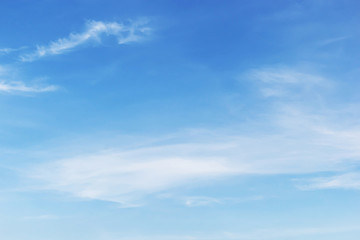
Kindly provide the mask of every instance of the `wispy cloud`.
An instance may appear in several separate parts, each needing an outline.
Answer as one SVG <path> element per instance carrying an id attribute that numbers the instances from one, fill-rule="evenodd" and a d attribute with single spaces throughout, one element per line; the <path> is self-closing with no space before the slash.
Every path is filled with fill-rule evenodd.
<path id="1" fill-rule="evenodd" d="M 43 57 L 61 54 L 74 49 L 80 46 L 91 42 L 97 44 L 101 44 L 101 39 L 105 36 L 113 36 L 117 38 L 118 44 L 123 44 L 140 41 L 150 30 L 145 20 L 141 20 L 137 21 L 130 21 L 127 23 L 92 21 L 88 21 L 84 32 L 78 33 L 71 33 L 68 37 L 59 39 L 50 43 L 50 44 L 43 46 L 37 46 L 36 50 L 30 53 L 24 54 L 20 56 L 20 60 L 26 62 L 30 62 Z M 14 78 L 15 74 L 13 74 L 19 71 L 14 68 L 10 69 L 8 64 L 7 67 L 0 66 L 0 92 L 13 94 L 24 93 L 35 93 L 52 92 L 58 90 L 58 87 L 54 85 L 29 84 L 18 77 Z M 25 46 L 20 48 L 0 48 L 0 55 L 7 54 L 27 48 Z"/>
<path id="2" fill-rule="evenodd" d="M 195 159 L 173 155 L 168 155 L 169 150 L 165 147 L 155 148 L 139 149 L 134 151 L 99 153 L 94 155 L 80 156 L 68 159 L 64 159 L 51 163 L 40 166 L 32 173 L 32 177 L 47 181 L 45 188 L 59 190 L 57 191 L 68 192 L 78 197 L 111 201 L 129 205 L 129 201 L 131 201 L 146 194 L 162 191 L 174 186 L 181 185 L 195 179 L 207 179 L 227 174 L 231 174 L 236 172 L 219 159 Z"/>
<path id="3" fill-rule="evenodd" d="M 14 49 L 8 48 L 1 48 L 0 51 L 0 53 L 7 53 L 12 51 Z"/>
<path id="4" fill-rule="evenodd" d="M 196 196 L 188 196 L 186 197 L 182 197 L 182 199 L 185 205 L 189 207 L 212 206 L 210 205 L 219 204 L 237 204 L 251 201 L 255 201 L 264 200 L 264 196 L 239 197 L 218 197 Z"/>
<path id="5" fill-rule="evenodd" d="M 150 30 L 148 26 L 146 21 L 142 20 L 140 21 L 134 21 L 126 24 L 124 23 L 113 22 L 91 21 L 87 22 L 85 31 L 78 33 L 72 33 L 67 37 L 58 39 L 45 46 L 37 46 L 37 50 L 32 53 L 26 54 L 19 57 L 23 61 L 33 61 L 40 58 L 51 55 L 56 55 L 65 53 L 87 43 L 91 42 L 98 44 L 101 42 L 101 38 L 105 36 L 116 36 L 118 44 L 124 44 L 141 40 Z"/>
<path id="6" fill-rule="evenodd" d="M 47 86 L 40 86 L 34 85 L 28 86 L 26 85 L 22 82 L 9 82 L 9 83 L 2 81 L 0 81 L 0 92 L 11 93 L 33 93 L 50 92 L 58 90 L 58 87 L 53 85 Z"/>
<path id="7" fill-rule="evenodd" d="M 273 106 L 268 106 L 267 111 L 260 118 L 241 126 L 247 132 L 239 131 L 208 130 L 198 134 L 174 134 L 172 139 L 165 141 L 159 140 L 143 146 L 136 146 L 128 150 L 124 150 L 123 146 L 115 144 L 111 150 L 104 152 L 100 147 L 97 152 L 94 147 L 86 154 L 80 154 L 58 159 L 45 164 L 36 166 L 31 171 L 30 175 L 43 182 L 42 186 L 47 189 L 69 193 L 77 197 L 106 200 L 127 204 L 146 195 L 167 191 L 175 187 L 197 182 L 205 182 L 227 176 L 257 174 L 303 174 L 327 171 L 348 171 L 360 158 L 360 127 L 355 121 L 360 115 L 357 107 L 350 108 L 327 106 L 323 101 L 317 102 L 313 99 L 298 103 L 288 102 L 287 96 L 283 97 L 279 96 Z M 329 82 L 326 78 L 293 70 L 267 73 L 262 69 L 254 74 L 261 77 L 262 81 L 282 85 L 285 91 L 297 91 L 291 88 L 293 83 L 301 90 L 304 85 L 309 87 L 308 96 L 322 92 L 310 90 L 317 87 L 319 82 Z M 189 205 L 200 203 L 202 199 L 190 200 Z"/>
<path id="8" fill-rule="evenodd" d="M 144 240 L 217 240 L 221 239 L 232 240 L 247 240 L 280 239 L 289 239 L 311 237 L 321 237 L 341 233 L 356 232 L 360 231 L 360 227 L 356 226 L 348 225 L 342 226 L 324 226 L 320 227 L 314 226 L 291 228 L 287 227 L 275 228 L 259 228 L 251 230 L 247 230 L 240 232 L 228 232 L 230 231 L 222 232 L 215 232 L 213 231 L 204 233 L 200 232 L 193 233 L 180 235 L 151 235 L 149 234 L 145 236 L 124 236 L 117 234 L 112 233 L 107 236 L 108 239 L 115 239 Z"/>
<path id="9" fill-rule="evenodd" d="M 321 76 L 305 72 L 292 69 L 290 68 L 278 67 L 276 68 L 267 68 L 255 69 L 248 72 L 245 77 L 250 79 L 254 81 L 258 84 L 260 90 L 264 97 L 280 97 L 302 95 L 306 94 L 310 91 L 320 88 L 325 88 L 332 84 L 325 78 Z"/>
<path id="10" fill-rule="evenodd" d="M 312 173 L 324 171 L 338 171 L 347 169 L 349 161 L 359 158 L 360 152 L 358 145 L 360 138 L 360 133 L 345 132 L 308 122 L 307 115 L 297 115 L 282 121 L 287 125 L 274 133 L 245 135 L 213 137 L 220 132 L 204 136 L 194 141 L 193 134 L 186 139 L 179 140 L 184 143 L 134 148 L 130 151 L 123 151 L 120 147 L 109 152 L 96 152 L 63 159 L 37 166 L 31 170 L 31 176 L 41 181 L 44 189 L 54 190 L 70 194 L 77 197 L 112 201 L 126 204 L 150 194 L 167 191 L 173 188 L 197 182 L 210 182 L 222 177 L 238 175 L 259 174 L 291 174 Z M 200 202 L 190 198 L 188 204 L 193 205 Z M 274 124 L 274 129 L 279 127 Z"/>
<path id="11" fill-rule="evenodd" d="M 208 197 L 200 196 L 193 196 L 191 197 L 186 197 L 184 202 L 186 206 L 190 207 L 205 206 L 214 204 L 218 204 L 222 201 L 219 200 L 221 199 Z"/>
<path id="12" fill-rule="evenodd" d="M 16 94 L 27 93 L 37 93 L 50 92 L 58 90 L 58 87 L 54 85 L 50 85 L 36 84 L 29 85 L 23 82 L 24 81 L 16 80 L 20 77 L 17 76 L 17 70 L 11 67 L 7 66 L 0 66 L 0 93 Z"/>
<path id="13" fill-rule="evenodd" d="M 339 42 L 346 40 L 350 38 L 350 36 L 339 36 L 341 37 L 336 37 L 327 39 L 319 42 L 319 45 L 323 46 Z"/>
<path id="14" fill-rule="evenodd" d="M 343 174 L 327 177 L 320 177 L 308 179 L 302 181 L 300 180 L 301 184 L 298 185 L 299 188 L 303 190 L 308 190 L 329 189 L 353 189 L 360 190 L 360 173 L 358 172 L 350 172 L 348 173 Z"/>
<path id="15" fill-rule="evenodd" d="M 26 48 L 27 47 L 22 47 L 18 48 L 0 48 L 0 55 L 8 54 L 14 52 L 22 50 Z"/>
<path id="16" fill-rule="evenodd" d="M 340 233 L 358 231 L 360 230 L 360 228 L 356 226 L 345 226 L 341 227 L 337 226 L 335 227 L 319 227 L 289 228 L 269 229 L 263 228 L 265 229 L 259 229 L 251 232 L 245 233 L 234 233 L 228 232 L 224 233 L 224 238 L 227 239 L 283 239 L 287 239 L 297 237 L 324 235 Z"/>

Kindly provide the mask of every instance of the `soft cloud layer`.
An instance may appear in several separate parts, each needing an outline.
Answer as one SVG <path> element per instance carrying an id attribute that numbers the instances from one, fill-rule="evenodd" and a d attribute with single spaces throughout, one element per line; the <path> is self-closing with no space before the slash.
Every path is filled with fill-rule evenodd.
<path id="1" fill-rule="evenodd" d="M 175 235 L 151 235 L 143 236 L 139 235 L 138 237 L 134 236 L 129 236 L 124 237 L 119 234 L 115 234 L 110 238 L 113 239 L 125 238 L 131 240 L 217 240 L 221 239 L 228 240 L 247 240 L 280 239 L 295 239 L 315 237 L 321 238 L 336 234 L 343 233 L 355 232 L 355 233 L 360 231 L 360 227 L 351 225 L 344 224 L 343 226 L 339 226 L 311 227 L 307 227 L 289 228 L 285 227 L 277 228 L 260 228 L 242 231 L 243 232 L 217 232 L 209 231 L 205 233 L 199 233 L 199 232 L 191 234 Z"/>
<path id="2" fill-rule="evenodd" d="M 96 153 L 59 160 L 39 166 L 32 172 L 32 176 L 45 182 L 45 188 L 70 193 L 78 197 L 107 200 L 123 203 L 138 197 L 162 191 L 193 182 L 206 181 L 220 177 L 247 174 L 294 174 L 346 170 L 348 161 L 354 161 L 360 158 L 360 152 L 358 145 L 360 138 L 360 133 L 351 133 L 350 137 L 345 132 L 331 130 L 330 134 L 325 131 L 310 129 L 305 131 L 292 129 L 283 133 L 253 136 L 224 136 L 219 139 L 213 139 L 211 144 L 208 140 L 203 139 L 204 143 L 193 143 L 165 145 L 155 147 L 137 148 L 130 151 L 113 150 L 107 153 Z"/>
<path id="3" fill-rule="evenodd" d="M 257 82 L 260 90 L 264 97 L 285 97 L 302 95 L 307 94 L 311 94 L 311 91 L 316 90 L 320 88 L 325 88 L 331 85 L 329 81 L 323 77 L 316 75 L 296 70 L 289 68 L 281 68 L 269 68 L 255 69 L 246 74 L 246 77 Z"/>
<path id="4" fill-rule="evenodd" d="M 353 189 L 360 190 L 360 173 L 358 172 L 349 172 L 351 173 L 347 173 L 333 176 L 329 177 L 323 177 L 313 178 L 309 180 L 305 180 L 303 184 L 298 186 L 300 189 L 307 190 L 328 189 Z"/>
<path id="5" fill-rule="evenodd" d="M 89 21 L 86 26 L 86 31 L 79 33 L 71 33 L 68 37 L 59 39 L 53 42 L 46 46 L 38 46 L 36 51 L 32 53 L 24 55 L 20 57 L 22 61 L 33 61 L 39 58 L 45 57 L 45 56 L 62 54 L 66 52 L 74 49 L 91 41 L 95 43 L 100 43 L 102 37 L 107 36 L 114 36 L 117 38 L 118 44 L 122 44 L 139 41 L 145 34 L 147 34 L 150 28 L 146 26 L 146 21 L 139 21 L 133 22 L 126 24 L 115 22 Z"/>
<path id="6" fill-rule="evenodd" d="M 111 201 L 128 204 L 128 201 L 144 195 L 165 190 L 171 187 L 181 185 L 187 182 L 203 178 L 207 179 L 228 174 L 234 174 L 235 170 L 231 168 L 224 162 L 220 159 L 203 158 L 203 159 L 182 156 L 167 153 L 170 151 L 165 147 L 158 148 L 138 149 L 134 151 L 101 153 L 85 156 L 80 156 L 68 159 L 61 160 L 41 166 L 32 173 L 34 177 L 47 181 L 46 188 L 53 189 L 65 192 L 69 192 L 78 197 Z"/>
<path id="7" fill-rule="evenodd" d="M 301 237 L 319 236 L 324 235 L 332 235 L 337 233 L 352 232 L 359 232 L 360 228 L 356 226 L 336 226 L 332 227 L 322 227 L 294 228 L 290 228 L 268 229 L 260 229 L 247 233 L 232 233 L 230 232 L 224 233 L 224 239 L 265 239 L 285 239 Z"/>
<path id="8" fill-rule="evenodd" d="M 299 103 L 288 103 L 286 95 L 280 103 L 278 98 L 261 119 L 254 119 L 253 123 L 249 123 L 245 126 L 241 126 L 246 132 L 236 131 L 229 134 L 219 130 L 204 131 L 207 133 L 197 135 L 191 134 L 183 134 L 170 140 L 174 144 L 154 143 L 126 150 L 121 146 L 114 145 L 113 149 L 106 152 L 93 150 L 89 153 L 61 159 L 37 166 L 30 174 L 44 183 L 46 189 L 61 191 L 79 197 L 112 201 L 127 204 L 133 200 L 151 194 L 169 190 L 174 187 L 197 182 L 208 182 L 220 177 L 255 174 L 303 174 L 327 171 L 347 171 L 353 166 L 359 163 L 360 157 L 360 127 L 352 122 L 354 116 L 360 116 L 355 107 L 346 109 L 348 113 L 344 112 L 342 108 L 336 109 L 318 103 L 312 99 L 310 105 L 306 99 Z M 324 78 L 296 71 L 284 71 L 280 69 L 277 74 L 273 69 L 269 74 L 262 69 L 255 72 L 259 81 L 267 82 L 271 86 L 281 84 L 287 92 L 295 89 L 285 87 L 289 84 L 296 84 L 300 89 L 309 85 L 309 91 L 306 95 L 311 95 L 311 85 L 328 81 Z M 188 204 L 196 204 L 194 200 Z M 349 181 L 355 180 L 350 177 Z M 320 94 L 321 90 L 315 93 Z M 260 126 L 261 131 L 257 130 Z"/>

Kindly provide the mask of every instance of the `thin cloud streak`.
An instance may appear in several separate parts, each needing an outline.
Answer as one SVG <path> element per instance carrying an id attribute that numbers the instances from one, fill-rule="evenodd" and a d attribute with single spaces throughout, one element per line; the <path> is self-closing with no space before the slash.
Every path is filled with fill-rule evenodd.
<path id="1" fill-rule="evenodd" d="M 14 52 L 22 50 L 26 48 L 25 45 L 24 47 L 16 48 L 1 48 L 0 51 L 0 55 L 4 55 Z"/>
<path id="2" fill-rule="evenodd" d="M 349 172 L 351 173 L 347 173 L 333 176 L 329 177 L 320 177 L 309 179 L 304 180 L 301 184 L 298 185 L 298 188 L 302 190 L 310 190 L 331 189 L 347 189 L 360 190 L 360 173 L 358 172 Z"/>
<path id="3" fill-rule="evenodd" d="M 217 198 L 208 197 L 200 196 L 194 196 L 190 197 L 186 197 L 184 201 L 185 205 L 188 207 L 193 207 L 206 206 L 210 205 L 217 204 L 221 203 L 221 200 Z"/>
<path id="4" fill-rule="evenodd" d="M 19 71 L 15 68 L 7 65 L 5 66 L 0 65 L 0 93 L 14 94 L 25 93 L 23 94 L 30 93 L 40 93 L 57 91 L 59 88 L 58 86 L 52 85 L 34 84 L 30 85 L 25 83 L 25 82 L 18 80 L 23 78 L 17 75 L 19 75 Z"/>
<path id="5" fill-rule="evenodd" d="M 0 81 L 0 92 L 9 93 L 37 93 L 52 92 L 58 90 L 58 87 L 53 85 L 45 86 L 38 86 L 34 85 L 30 86 L 25 85 L 23 82 L 15 81 L 17 82 L 8 82 Z"/>
<path id="6" fill-rule="evenodd" d="M 115 22 L 88 21 L 86 25 L 86 30 L 81 33 L 71 33 L 68 37 L 59 39 L 50 43 L 49 45 L 45 46 L 37 46 L 37 50 L 33 53 L 27 54 L 20 56 L 20 60 L 26 62 L 30 62 L 38 59 L 44 57 L 52 55 L 58 55 L 74 49 L 91 41 L 95 42 L 96 44 L 100 44 L 102 36 L 116 36 L 118 44 L 123 44 L 140 41 L 150 30 L 150 28 L 146 26 L 147 21 L 137 21 L 126 24 Z"/>
<path id="7" fill-rule="evenodd" d="M 204 196 L 187 196 L 185 197 L 179 198 L 182 199 L 184 204 L 188 207 L 196 207 L 209 206 L 219 204 L 237 204 L 246 202 L 250 202 L 264 200 L 264 197 L 262 196 L 240 197 L 235 198 L 233 197 L 225 197 L 219 198 Z"/>
<path id="8" fill-rule="evenodd" d="M 284 239 L 304 237 L 332 235 L 342 233 L 352 232 L 356 232 L 360 231 L 360 227 L 356 226 L 348 225 L 342 226 L 333 226 L 315 227 L 281 228 L 261 228 L 239 232 L 226 232 L 198 233 L 200 232 L 184 235 L 157 235 L 135 236 L 125 236 L 118 234 L 112 233 L 113 237 L 109 239 L 118 239 L 141 240 L 217 240 L 221 239 L 232 240 L 247 240 L 280 239 Z"/>
<path id="9" fill-rule="evenodd" d="M 332 85 L 328 80 L 321 76 L 313 74 L 306 73 L 289 68 L 279 67 L 277 68 L 270 68 L 254 69 L 248 72 L 244 77 L 251 80 L 258 84 L 259 90 L 264 97 L 290 97 L 308 94 L 312 91 L 316 89 L 323 88 L 327 88 Z"/>
<path id="10" fill-rule="evenodd" d="M 339 37 L 331 38 L 324 40 L 320 42 L 319 41 L 319 45 L 322 45 L 323 46 L 339 42 L 349 39 L 352 36 L 341 36 Z"/>
<path id="11" fill-rule="evenodd" d="M 9 53 L 17 50 L 18 49 L 6 48 L 1 48 L 0 51 L 0 55 L 8 54 Z"/>

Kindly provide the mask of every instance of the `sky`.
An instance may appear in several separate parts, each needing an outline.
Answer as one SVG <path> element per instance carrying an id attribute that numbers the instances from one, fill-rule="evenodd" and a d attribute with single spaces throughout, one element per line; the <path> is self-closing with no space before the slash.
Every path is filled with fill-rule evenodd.
<path id="1" fill-rule="evenodd" d="M 15 0 L 2 0 L 0 4 L 0 175 L 0 238 L 8 240 L 203 240 L 326 240 L 357 240 L 360 233 L 360 80 L 360 27 L 360 2 L 353 0 L 230 0 L 226 1 L 114 0 Z"/>

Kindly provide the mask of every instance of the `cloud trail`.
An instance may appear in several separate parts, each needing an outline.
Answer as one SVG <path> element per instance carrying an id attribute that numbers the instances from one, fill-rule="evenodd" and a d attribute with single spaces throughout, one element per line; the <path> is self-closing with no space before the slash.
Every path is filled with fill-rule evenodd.
<path id="1" fill-rule="evenodd" d="M 301 185 L 297 186 L 301 189 L 304 190 L 310 190 L 331 189 L 349 189 L 360 190 L 360 173 L 358 172 L 348 172 L 350 173 L 346 173 L 328 177 L 320 177 L 303 180 Z"/>
<path id="2" fill-rule="evenodd" d="M 166 190 L 175 186 L 180 186 L 190 181 L 198 179 L 207 179 L 235 173 L 235 171 L 228 166 L 217 159 L 194 159 L 177 156 L 172 157 L 162 153 L 168 150 L 164 148 L 151 148 L 125 152 L 113 152 L 63 159 L 37 167 L 31 174 L 33 178 L 46 181 L 45 189 L 53 189 L 64 192 L 70 193 L 77 197 L 110 201 L 116 202 L 127 205 L 133 201 L 146 195 Z"/>
<path id="3" fill-rule="evenodd" d="M 54 85 L 44 86 L 38 86 L 34 85 L 30 86 L 26 85 L 22 82 L 17 81 L 8 83 L 3 81 L 0 81 L 0 92 L 11 93 L 35 93 L 52 92 L 58 90 L 58 87 Z"/>
<path id="4" fill-rule="evenodd" d="M 23 93 L 37 93 L 52 92 L 58 90 L 58 86 L 52 85 L 43 85 L 35 84 L 29 85 L 17 79 L 22 79 L 18 76 L 18 70 L 15 68 L 8 66 L 1 66 L 0 64 L 0 93 L 14 94 Z"/>
<path id="5" fill-rule="evenodd" d="M 0 55 L 4 55 L 9 54 L 13 52 L 15 52 L 26 49 L 28 47 L 24 46 L 23 47 L 15 48 L 1 48 L 0 51 Z"/>
<path id="6" fill-rule="evenodd" d="M 308 94 L 314 90 L 327 88 L 332 85 L 330 81 L 321 76 L 300 71 L 289 68 L 281 68 L 266 68 L 254 69 L 248 72 L 245 77 L 257 83 L 259 87 L 261 94 L 265 97 L 289 97 Z"/>
<path id="7" fill-rule="evenodd" d="M 38 59 L 44 57 L 52 55 L 58 55 L 74 49 L 91 41 L 99 44 L 101 40 L 104 36 L 116 36 L 118 44 L 123 44 L 140 41 L 150 30 L 150 28 L 146 26 L 146 21 L 137 21 L 126 24 L 115 22 L 88 21 L 86 25 L 86 31 L 79 33 L 72 33 L 67 37 L 56 40 L 45 46 L 37 46 L 37 50 L 32 53 L 20 56 L 21 61 L 30 62 Z"/>

